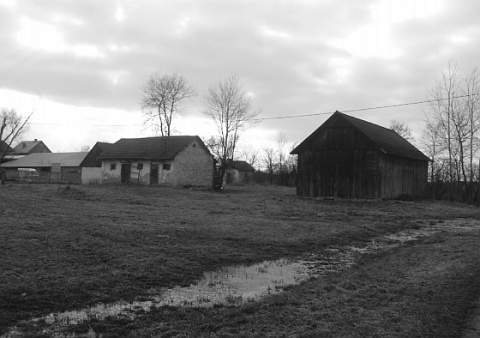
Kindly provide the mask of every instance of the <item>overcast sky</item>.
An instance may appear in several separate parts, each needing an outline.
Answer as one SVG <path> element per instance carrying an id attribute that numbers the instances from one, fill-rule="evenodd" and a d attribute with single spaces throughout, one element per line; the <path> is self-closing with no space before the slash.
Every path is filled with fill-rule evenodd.
<path id="1" fill-rule="evenodd" d="M 258 123 L 243 134 L 243 145 L 269 146 L 281 131 L 290 143 L 300 142 L 325 121 L 334 110 L 344 111 L 425 100 L 441 70 L 454 60 L 462 73 L 471 72 L 480 62 L 480 0 L 448 0 L 278 0 L 274 1 L 190 0 L 161 1 L 113 0 L 0 0 L 0 107 L 14 108 L 23 115 L 35 110 L 26 140 L 42 139 L 53 152 L 74 151 L 98 141 L 114 142 L 123 137 L 153 136 L 152 131 L 143 127 L 143 117 L 139 107 L 141 88 L 153 72 L 182 74 L 197 89 L 198 95 L 185 106 L 188 114 L 172 124 L 177 134 L 209 136 L 214 132 L 208 119 L 202 115 L 205 91 L 212 85 L 234 74 L 238 75 L 245 91 L 253 98 L 254 106 L 262 110 L 261 118 L 314 114 L 322 114 L 311 117 L 284 119 L 267 119 Z M 418 140 L 423 128 L 425 104 L 402 107 L 351 112 L 350 115 L 387 127 L 393 119 L 408 123 Z"/>

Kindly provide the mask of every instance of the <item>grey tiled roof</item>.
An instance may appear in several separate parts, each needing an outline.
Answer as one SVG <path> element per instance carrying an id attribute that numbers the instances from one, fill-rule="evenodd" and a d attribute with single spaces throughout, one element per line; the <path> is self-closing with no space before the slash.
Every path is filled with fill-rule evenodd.
<path id="1" fill-rule="evenodd" d="M 123 138 L 107 148 L 99 157 L 99 159 L 138 159 L 159 160 L 172 159 L 182 150 L 191 143 L 195 141 L 201 146 L 206 148 L 204 144 L 198 136 L 170 136 L 166 137 L 129 138 Z"/>

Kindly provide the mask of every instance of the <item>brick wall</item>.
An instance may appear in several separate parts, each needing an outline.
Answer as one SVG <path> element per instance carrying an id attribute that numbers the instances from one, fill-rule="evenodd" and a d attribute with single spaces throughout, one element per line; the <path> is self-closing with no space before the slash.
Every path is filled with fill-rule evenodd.
<path id="1" fill-rule="evenodd" d="M 179 186 L 188 185 L 211 188 L 212 187 L 213 177 L 213 159 L 209 152 L 201 145 L 198 142 L 194 141 L 179 153 L 175 158 L 173 172 L 175 176 L 176 185 Z"/>

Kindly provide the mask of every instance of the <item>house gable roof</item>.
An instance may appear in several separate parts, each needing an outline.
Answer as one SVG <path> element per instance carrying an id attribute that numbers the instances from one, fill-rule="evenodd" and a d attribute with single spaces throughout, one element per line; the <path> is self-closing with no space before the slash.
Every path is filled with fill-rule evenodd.
<path id="1" fill-rule="evenodd" d="M 99 156 L 99 159 L 134 159 L 157 160 L 161 160 L 172 159 L 181 151 L 191 143 L 196 142 L 210 154 L 209 150 L 198 136 L 169 136 L 165 137 L 131 138 L 132 139 L 123 138 L 116 142 L 108 149 Z"/>
<path id="2" fill-rule="evenodd" d="M 18 144 L 13 150 L 14 153 L 20 155 L 24 155 L 29 154 L 33 152 L 37 146 L 42 145 L 44 146 L 47 151 L 45 151 L 51 153 L 50 149 L 42 142 L 44 141 L 35 140 L 33 141 L 23 141 Z"/>
<path id="3" fill-rule="evenodd" d="M 75 152 L 71 153 L 35 153 L 24 156 L 22 158 L 12 161 L 1 164 L 2 167 L 19 168 L 28 168 L 47 167 L 51 167 L 53 163 L 60 163 L 62 167 L 79 167 L 81 163 L 85 157 L 88 153 L 84 152 Z"/>
<path id="4" fill-rule="evenodd" d="M 379 150 L 388 155 L 391 155 L 418 160 L 427 161 L 430 159 L 409 142 L 394 131 L 366 121 L 341 113 L 337 111 L 323 124 L 290 153 L 293 154 L 297 154 L 303 150 L 316 135 L 329 126 L 333 119 L 337 118 L 341 118 L 359 131 L 379 148 Z"/>
<path id="5" fill-rule="evenodd" d="M 237 169 L 239 171 L 255 171 L 253 167 L 248 163 L 245 161 L 230 161 L 232 160 L 228 161 L 228 165 L 229 167 Z"/>

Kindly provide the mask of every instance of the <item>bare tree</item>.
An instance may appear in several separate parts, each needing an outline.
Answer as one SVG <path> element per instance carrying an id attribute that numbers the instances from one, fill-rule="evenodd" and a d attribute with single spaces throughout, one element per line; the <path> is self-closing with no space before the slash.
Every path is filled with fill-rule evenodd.
<path id="1" fill-rule="evenodd" d="M 279 132 L 276 137 L 277 151 L 277 160 L 279 180 L 279 185 L 288 185 L 289 175 L 289 171 L 290 169 L 288 163 L 288 156 L 285 150 L 287 140 L 286 136 L 283 132 Z"/>
<path id="2" fill-rule="evenodd" d="M 90 150 L 90 146 L 88 145 L 84 145 L 79 148 L 76 148 L 75 151 L 78 152 L 89 152 Z"/>
<path id="3" fill-rule="evenodd" d="M 260 153 L 259 149 L 256 149 L 250 146 L 250 147 L 243 148 L 240 152 L 240 157 L 242 158 L 249 164 L 254 168 L 257 168 L 259 163 L 258 164 L 259 160 Z"/>
<path id="4" fill-rule="evenodd" d="M 467 77 L 461 78 L 456 66 L 450 63 L 447 69 L 442 72 L 434 88 L 430 93 L 431 103 L 428 116 L 424 141 L 431 143 L 426 148 L 435 151 L 435 157 L 440 160 L 447 158 L 448 175 L 441 175 L 449 184 L 449 199 L 452 200 L 455 191 L 456 196 L 470 202 L 474 199 L 476 194 L 474 190 L 473 182 L 476 175 L 475 160 L 479 148 L 480 120 L 480 90 L 478 70 L 472 71 Z M 433 162 L 431 174 L 433 174 Z"/>
<path id="5" fill-rule="evenodd" d="M 436 85 L 432 90 L 429 95 L 432 102 L 430 106 L 430 110 L 434 119 L 438 122 L 439 127 L 443 129 L 444 138 L 446 142 L 446 147 L 448 154 L 448 179 L 450 182 L 449 199 L 453 201 L 453 184 L 455 181 L 455 177 L 453 172 L 454 166 L 454 140 L 452 124 L 452 118 L 459 107 L 460 86 L 458 79 L 458 70 L 455 64 L 450 62 L 446 70 L 442 70 L 440 78 L 436 80 Z"/>
<path id="6" fill-rule="evenodd" d="M 390 129 L 394 131 L 398 134 L 404 138 L 409 141 L 413 140 L 411 128 L 403 122 L 398 121 L 393 119 L 390 123 Z"/>
<path id="7" fill-rule="evenodd" d="M 196 96 L 196 91 L 188 82 L 186 78 L 176 73 L 169 75 L 163 75 L 159 73 L 155 73 L 149 79 L 143 88 L 142 92 L 141 107 L 145 115 L 145 125 L 153 127 L 156 133 L 162 136 L 170 136 L 172 131 L 172 123 L 177 114 L 181 113 L 181 106 L 186 100 Z"/>
<path id="8" fill-rule="evenodd" d="M 25 119 L 20 115 L 13 109 L 2 108 L 0 114 L 0 162 L 4 158 L 14 142 L 19 138 L 26 132 L 28 131 L 28 122 L 33 113 L 34 112 L 30 113 Z"/>
<path id="9" fill-rule="evenodd" d="M 437 184 L 440 180 L 440 171 L 443 167 L 443 164 L 439 157 L 445 149 L 445 144 L 441 130 L 439 121 L 433 119 L 426 115 L 426 126 L 423 132 L 421 139 L 422 148 L 425 153 L 430 159 L 430 174 L 431 192 L 433 193 L 435 188 L 435 197 L 438 193 L 438 184 Z"/>
<path id="10" fill-rule="evenodd" d="M 263 154 L 264 152 L 263 161 L 266 169 L 269 176 L 269 182 L 271 186 L 273 183 L 273 179 L 278 166 L 277 161 L 277 153 L 274 148 L 270 147 L 266 147 L 268 148 L 263 148 Z"/>
<path id="11" fill-rule="evenodd" d="M 466 96 L 465 107 L 468 117 L 467 136 L 468 140 L 469 174 L 469 179 L 470 185 L 472 188 L 475 175 L 474 162 L 474 155 L 478 150 L 479 144 L 480 118 L 480 77 L 478 68 L 475 68 L 465 80 L 465 84 L 464 95 Z M 475 194 L 473 193 L 468 195 L 469 203 Z"/>
<path id="12" fill-rule="evenodd" d="M 205 97 L 205 107 L 204 114 L 213 120 L 217 129 L 218 135 L 211 138 L 208 143 L 208 146 L 217 157 L 220 163 L 220 176 L 222 183 L 222 189 L 225 185 L 225 175 L 228 165 L 228 160 L 233 159 L 235 154 L 236 147 L 241 133 L 246 126 L 253 121 L 260 111 L 253 109 L 251 99 L 243 90 L 238 77 L 234 75 L 218 83 L 214 86 L 210 87 Z"/>

